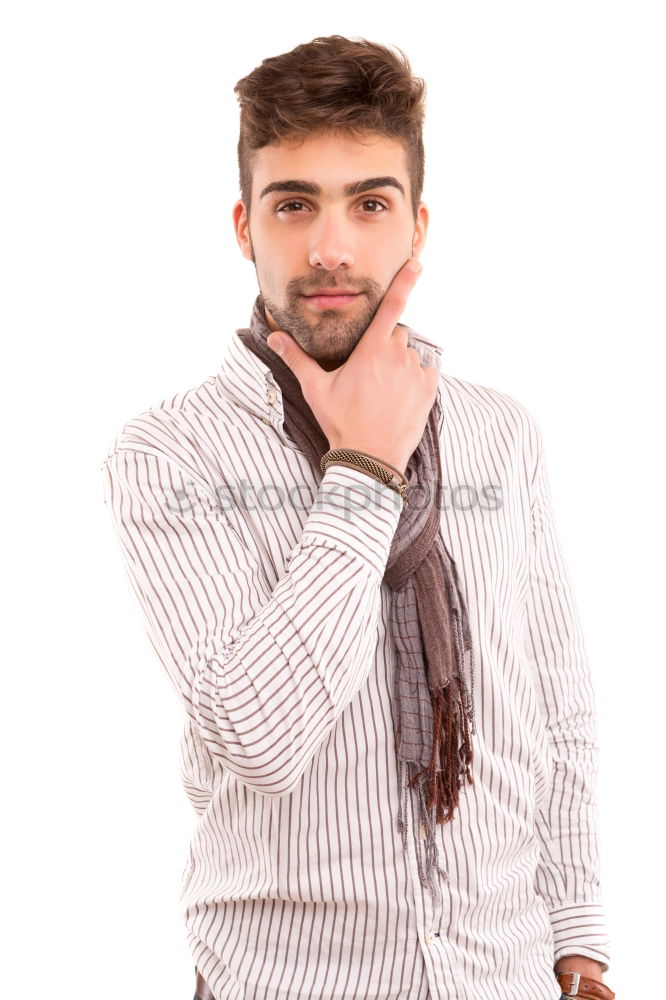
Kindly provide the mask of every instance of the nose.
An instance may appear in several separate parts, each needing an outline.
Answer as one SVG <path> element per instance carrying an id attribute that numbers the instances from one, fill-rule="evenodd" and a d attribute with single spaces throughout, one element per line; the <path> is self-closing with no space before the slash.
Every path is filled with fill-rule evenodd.
<path id="1" fill-rule="evenodd" d="M 340 267 L 352 267 L 354 263 L 354 254 L 345 222 L 334 213 L 322 211 L 319 218 L 315 222 L 310 229 L 309 262 L 311 266 L 331 270 Z"/>

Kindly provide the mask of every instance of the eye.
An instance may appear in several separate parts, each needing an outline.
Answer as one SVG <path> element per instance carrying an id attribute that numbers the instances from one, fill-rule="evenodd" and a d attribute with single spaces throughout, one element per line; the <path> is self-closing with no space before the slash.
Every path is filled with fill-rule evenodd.
<path id="1" fill-rule="evenodd" d="M 377 199 L 373 198 L 369 198 L 364 200 L 361 204 L 367 205 L 368 204 L 372 204 L 379 205 L 384 211 L 388 210 L 388 206 L 387 206 L 382 202 Z M 374 211 L 368 214 L 381 214 L 383 213 Z"/>
<path id="2" fill-rule="evenodd" d="M 388 206 L 377 198 L 366 198 L 359 204 L 364 205 L 378 205 L 381 210 L 371 210 L 365 214 L 381 214 L 385 211 L 389 211 Z M 301 201 L 293 200 L 279 205 L 275 210 L 276 214 L 282 213 L 289 214 L 299 214 L 290 210 L 295 206 L 303 206 L 305 203 Z"/>
<path id="3" fill-rule="evenodd" d="M 290 201 L 292 202 L 285 203 L 281 205 L 276 208 L 276 213 L 280 213 L 291 206 L 298 205 L 302 205 L 305 203 L 298 201 Z M 292 213 L 286 213 L 289 214 L 294 214 Z"/>

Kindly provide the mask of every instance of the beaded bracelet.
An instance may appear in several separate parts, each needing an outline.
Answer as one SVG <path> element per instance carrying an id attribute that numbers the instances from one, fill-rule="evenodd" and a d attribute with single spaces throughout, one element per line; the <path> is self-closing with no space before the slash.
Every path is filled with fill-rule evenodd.
<path id="1" fill-rule="evenodd" d="M 376 479 L 398 492 L 402 499 L 404 506 L 408 504 L 408 482 L 403 473 L 391 464 L 376 456 L 354 449 L 330 449 L 321 457 L 320 464 L 323 473 L 329 464 L 338 464 L 353 468 L 358 468 L 368 473 Z M 396 472 L 400 479 L 388 472 L 384 465 L 388 466 Z"/>

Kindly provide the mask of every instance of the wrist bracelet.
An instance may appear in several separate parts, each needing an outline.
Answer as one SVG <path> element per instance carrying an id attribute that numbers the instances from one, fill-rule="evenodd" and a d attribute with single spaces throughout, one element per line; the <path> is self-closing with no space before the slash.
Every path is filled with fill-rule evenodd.
<path id="1" fill-rule="evenodd" d="M 355 468 L 359 468 L 393 489 L 402 497 L 403 506 L 408 504 L 408 482 L 403 473 L 391 464 L 378 457 L 356 449 L 330 449 L 321 457 L 320 464 L 323 473 L 329 464 L 340 464 Z M 400 479 L 387 471 L 384 464 L 395 470 Z"/>

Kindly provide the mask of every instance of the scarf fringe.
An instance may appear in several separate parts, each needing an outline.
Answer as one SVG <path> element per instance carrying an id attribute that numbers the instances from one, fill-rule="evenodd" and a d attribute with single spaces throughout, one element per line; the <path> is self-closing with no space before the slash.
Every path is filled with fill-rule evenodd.
<path id="1" fill-rule="evenodd" d="M 435 872 L 448 879 L 448 872 L 441 866 L 434 826 L 450 822 L 459 803 L 459 791 L 465 781 L 474 784 L 471 768 L 473 753 L 470 736 L 476 732 L 472 697 L 466 683 L 463 669 L 465 652 L 469 652 L 470 684 L 474 684 L 474 660 L 472 646 L 465 642 L 464 630 L 458 615 L 453 614 L 458 673 L 445 685 L 431 694 L 433 717 L 432 755 L 429 766 L 412 773 L 419 763 L 399 757 L 400 808 L 397 827 L 402 835 L 403 850 L 407 849 L 407 825 L 406 820 L 409 789 L 417 787 L 419 834 L 416 838 L 417 863 L 421 884 L 430 889 L 436 902 L 441 902 L 441 888 Z M 449 761 L 457 761 L 457 767 L 450 766 Z M 425 838 L 419 835 L 422 827 L 425 831 Z"/>

